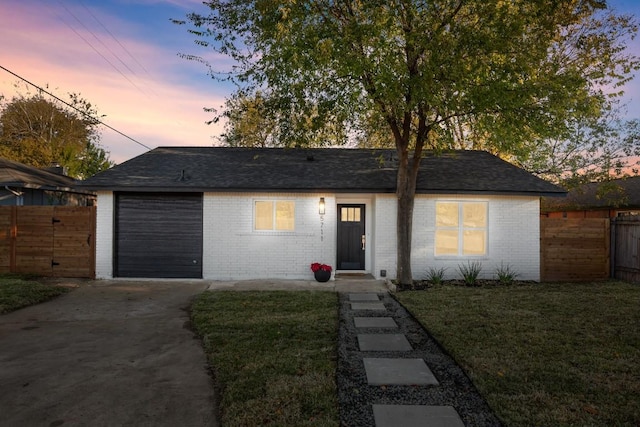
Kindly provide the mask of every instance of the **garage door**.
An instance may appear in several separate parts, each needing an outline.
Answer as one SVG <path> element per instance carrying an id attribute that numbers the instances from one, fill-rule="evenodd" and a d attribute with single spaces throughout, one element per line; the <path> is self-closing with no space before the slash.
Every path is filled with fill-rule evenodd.
<path id="1" fill-rule="evenodd" d="M 171 193 L 146 194 L 132 193 L 121 193 L 116 195 L 115 254 L 115 262 L 114 275 L 118 277 L 181 278 L 202 278 L 202 222 L 203 218 L 202 193 L 175 194 Z"/>

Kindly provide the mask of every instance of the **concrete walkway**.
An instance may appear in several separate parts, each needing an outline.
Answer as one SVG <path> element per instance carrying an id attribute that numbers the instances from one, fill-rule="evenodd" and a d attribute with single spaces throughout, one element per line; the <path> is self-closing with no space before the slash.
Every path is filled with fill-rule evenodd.
<path id="1" fill-rule="evenodd" d="M 379 427 L 428 427 L 500 426 L 499 422 L 492 413 L 469 379 L 451 357 L 445 354 L 439 346 L 410 314 L 387 292 L 348 292 L 340 295 L 340 318 L 338 360 L 338 391 L 341 408 L 341 420 L 344 425 L 363 425 Z"/>
<path id="2" fill-rule="evenodd" d="M 398 326 L 374 333 L 358 333 L 357 338 L 360 351 L 369 354 L 376 352 L 395 353 L 397 357 L 380 358 L 372 357 L 363 357 L 363 363 L 367 379 L 367 384 L 373 386 L 430 386 L 437 387 L 439 383 L 423 359 L 419 358 L 405 358 L 403 353 L 410 352 L 414 349 L 403 333 L 398 333 Z M 372 408 L 376 427 L 392 427 L 397 426 L 412 427 L 426 426 L 465 427 L 457 412 L 452 406 L 388 404 L 377 404 L 372 401 Z M 364 315 L 370 310 L 381 311 L 377 304 L 387 311 L 377 294 L 371 293 L 350 293 L 349 298 L 351 310 Z M 360 322 L 385 321 L 394 321 L 392 317 L 360 317 Z M 363 332 L 372 329 L 366 326 L 358 328 Z M 368 304 L 375 307 L 362 306 Z"/>
<path id="3" fill-rule="evenodd" d="M 217 426 L 214 392 L 202 346 L 189 328 L 188 306 L 191 298 L 206 289 L 208 284 L 203 282 L 127 281 L 91 281 L 82 284 L 72 292 L 48 302 L 0 316 L 0 426 Z"/>
<path id="4" fill-rule="evenodd" d="M 389 289 L 385 280 L 362 279 L 357 276 L 341 278 L 323 283 L 320 283 L 314 280 L 295 280 L 265 279 L 234 281 L 209 281 L 208 290 L 256 291 L 255 290 L 267 291 L 282 290 L 314 290 L 338 292 L 387 292 Z"/>

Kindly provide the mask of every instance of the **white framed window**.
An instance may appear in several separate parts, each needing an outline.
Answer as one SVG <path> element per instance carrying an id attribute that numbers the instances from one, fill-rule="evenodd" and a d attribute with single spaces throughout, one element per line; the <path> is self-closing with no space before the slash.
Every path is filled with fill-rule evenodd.
<path id="1" fill-rule="evenodd" d="M 295 202 L 292 200 L 258 200 L 254 202 L 254 230 L 259 231 L 295 231 Z"/>
<path id="2" fill-rule="evenodd" d="M 436 203 L 435 256 L 482 256 L 487 254 L 488 202 L 468 201 L 440 201 Z"/>
<path id="3" fill-rule="evenodd" d="M 354 207 L 341 207 L 340 218 L 340 222 L 361 222 L 361 207 L 356 206 Z"/>

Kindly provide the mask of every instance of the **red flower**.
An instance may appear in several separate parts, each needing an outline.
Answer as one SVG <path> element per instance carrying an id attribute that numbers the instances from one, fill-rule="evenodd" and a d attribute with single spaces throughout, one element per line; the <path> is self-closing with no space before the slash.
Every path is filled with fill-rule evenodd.
<path id="1" fill-rule="evenodd" d="M 311 265 L 311 269 L 314 273 L 317 271 L 321 270 L 325 271 L 330 272 L 332 271 L 332 267 L 330 265 L 318 263 L 312 263 Z"/>

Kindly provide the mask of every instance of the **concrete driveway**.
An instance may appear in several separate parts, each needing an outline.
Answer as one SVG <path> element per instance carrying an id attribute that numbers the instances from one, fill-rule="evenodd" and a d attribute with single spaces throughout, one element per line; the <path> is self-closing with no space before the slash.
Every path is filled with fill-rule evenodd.
<path id="1" fill-rule="evenodd" d="M 186 310 L 192 297 L 208 287 L 204 282 L 161 281 L 157 282 L 90 281 L 81 284 L 79 288 L 54 300 L 0 316 L 0 426 L 217 426 L 214 391 L 200 343 L 188 327 L 189 316 Z"/>

